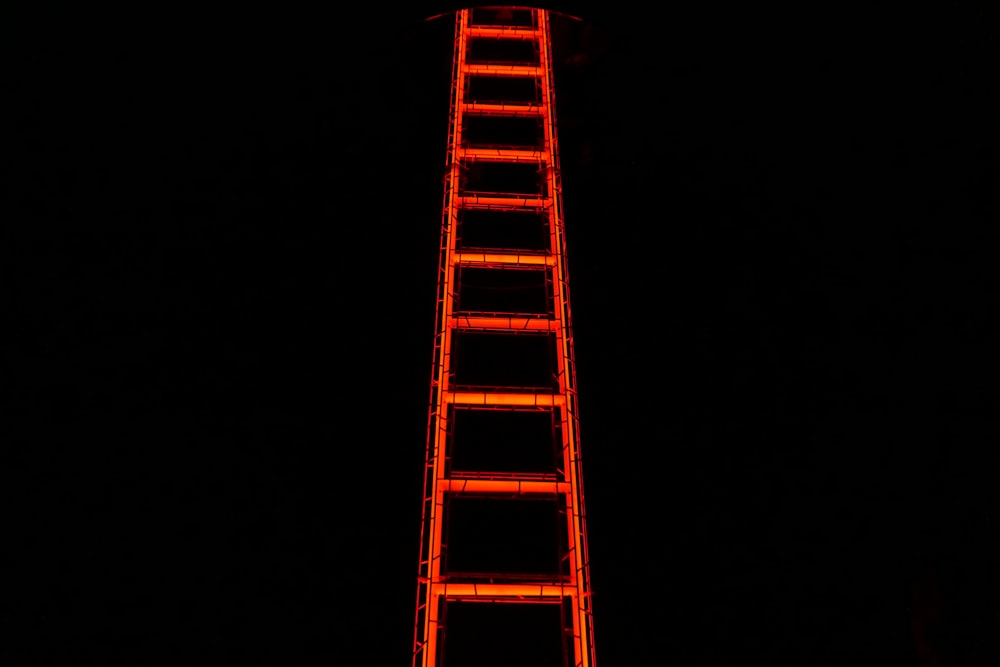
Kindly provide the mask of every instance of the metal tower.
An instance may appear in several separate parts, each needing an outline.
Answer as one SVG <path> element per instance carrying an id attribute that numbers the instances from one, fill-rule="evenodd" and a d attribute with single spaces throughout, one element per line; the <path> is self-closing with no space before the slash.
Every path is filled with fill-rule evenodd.
<path id="1" fill-rule="evenodd" d="M 550 11 L 523 7 L 485 7 L 456 11 L 450 120 L 437 297 L 437 320 L 431 388 L 413 667 L 454 667 L 494 664 L 593 666 L 592 615 L 578 436 L 577 402 L 555 118 Z"/>

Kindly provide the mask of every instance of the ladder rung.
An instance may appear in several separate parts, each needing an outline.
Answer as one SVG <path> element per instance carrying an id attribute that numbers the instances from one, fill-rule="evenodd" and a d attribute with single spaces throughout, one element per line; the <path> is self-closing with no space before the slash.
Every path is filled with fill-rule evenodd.
<path id="1" fill-rule="evenodd" d="M 492 209 L 545 209 L 551 205 L 551 200 L 545 197 L 537 196 L 507 196 L 492 194 L 471 193 L 466 195 L 459 195 L 454 202 L 461 208 Z"/>
<path id="2" fill-rule="evenodd" d="M 570 482 L 529 480 L 459 479 L 451 478 L 438 481 L 438 490 L 442 492 L 507 495 L 514 494 L 545 494 L 552 495 L 570 493 Z"/>
<path id="3" fill-rule="evenodd" d="M 485 316 L 457 315 L 452 318 L 452 327 L 467 329 L 488 329 L 526 331 L 557 331 L 559 327 L 557 320 L 546 318 L 515 316 Z"/>
<path id="4" fill-rule="evenodd" d="M 440 396 L 445 403 L 499 407 L 521 406 L 528 407 L 557 407 L 566 405 L 566 395 L 543 392 L 498 392 L 476 391 L 443 391 Z"/>
<path id="5" fill-rule="evenodd" d="M 528 583 L 506 584 L 484 583 L 430 583 L 431 595 L 450 598 L 507 599 L 536 598 L 558 598 L 575 595 L 577 591 L 576 585 L 553 583 L 542 583 L 534 584 Z"/>
<path id="6" fill-rule="evenodd" d="M 508 39 L 537 39 L 540 35 L 540 31 L 535 28 L 510 26 L 480 26 L 472 25 L 466 28 L 466 33 L 471 37 Z"/>
<path id="7" fill-rule="evenodd" d="M 550 162 L 549 151 L 534 149 L 498 148 L 484 148 L 469 147 L 459 149 L 458 158 L 462 160 L 473 160 L 493 162 L 520 163 L 545 163 Z"/>
<path id="8" fill-rule="evenodd" d="M 464 104 L 464 113 L 471 115 L 496 116 L 543 116 L 545 108 L 541 105 L 535 104 L 490 103 L 473 102 Z"/>
<path id="9" fill-rule="evenodd" d="M 556 258 L 550 254 L 526 254 L 507 252 L 488 252 L 456 251 L 451 256 L 453 263 L 465 265 L 472 264 L 548 266 L 553 266 Z"/>
<path id="10" fill-rule="evenodd" d="M 536 77 L 541 76 L 542 70 L 540 66 L 519 65 L 494 63 L 488 64 L 476 64 L 468 63 L 464 65 L 462 73 L 465 75 L 483 75 L 498 76 L 521 77 Z"/>

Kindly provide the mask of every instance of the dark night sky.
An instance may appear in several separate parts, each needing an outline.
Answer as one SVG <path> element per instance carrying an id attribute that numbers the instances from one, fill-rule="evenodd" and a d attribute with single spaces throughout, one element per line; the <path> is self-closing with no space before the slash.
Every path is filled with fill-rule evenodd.
<path id="1" fill-rule="evenodd" d="M 15 213 L 5 216 L 7 314 L 4 486 L 8 511 L 0 665 L 198 663 L 372 666 L 408 664 L 411 641 L 450 67 L 450 24 L 420 22 L 432 9 L 365 9 L 200 16 L 171 9 L 26 18 L 15 36 L 8 100 L 16 113 L 8 157 Z M 596 10 L 562 36 L 557 86 L 599 659 L 603 665 L 918 665 L 910 624 L 929 607 L 914 604 L 914 588 L 936 575 L 942 591 L 937 641 L 946 665 L 998 663 L 996 333 L 986 323 L 996 308 L 996 109 L 989 101 L 998 53 L 986 11 L 937 16 L 717 9 L 650 14 Z"/>

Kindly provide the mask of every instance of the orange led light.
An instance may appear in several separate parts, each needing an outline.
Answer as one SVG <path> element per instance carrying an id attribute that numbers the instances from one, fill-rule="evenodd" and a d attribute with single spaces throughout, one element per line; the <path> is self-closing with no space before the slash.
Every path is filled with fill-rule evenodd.
<path id="1" fill-rule="evenodd" d="M 509 252 L 486 252 L 457 251 L 451 254 L 453 262 L 457 264 L 480 264 L 513 265 L 552 266 L 556 263 L 552 254 L 545 254 L 508 251 Z"/>

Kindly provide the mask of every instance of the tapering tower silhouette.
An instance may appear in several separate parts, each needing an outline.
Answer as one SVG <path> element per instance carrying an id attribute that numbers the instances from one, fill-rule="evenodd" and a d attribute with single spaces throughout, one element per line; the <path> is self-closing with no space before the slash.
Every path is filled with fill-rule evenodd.
<path id="1" fill-rule="evenodd" d="M 556 129 L 550 11 L 524 7 L 482 7 L 457 11 L 439 272 L 413 665 L 419 667 L 552 664 L 593 667 L 592 614 L 578 430 L 577 400 Z"/>

